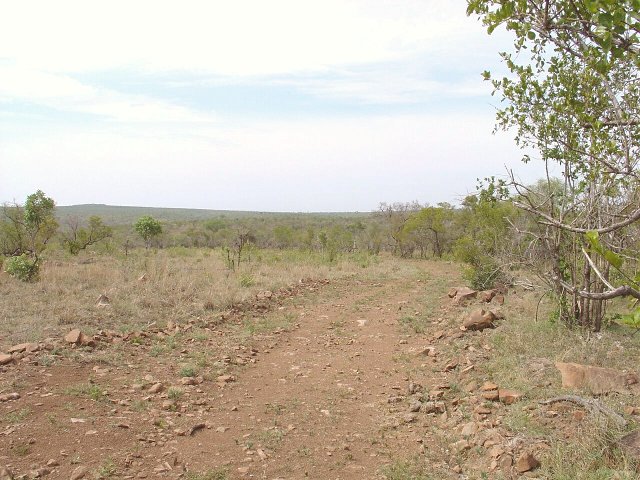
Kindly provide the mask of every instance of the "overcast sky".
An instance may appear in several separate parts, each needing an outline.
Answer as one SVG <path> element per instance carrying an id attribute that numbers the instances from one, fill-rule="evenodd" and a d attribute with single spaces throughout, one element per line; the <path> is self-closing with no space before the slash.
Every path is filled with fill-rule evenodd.
<path id="1" fill-rule="evenodd" d="M 383 201 L 454 202 L 474 189 L 478 177 L 504 174 L 505 165 L 515 167 L 525 178 L 536 179 L 535 167 L 525 170 L 510 134 L 492 135 L 497 101 L 479 74 L 485 69 L 500 70 L 498 51 L 510 48 L 510 37 L 499 32 L 490 37 L 477 19 L 465 17 L 465 0 L 319 0 L 88 1 L 20 2 L 4 2 L 0 19 L 0 201 L 20 200 L 40 188 L 62 205 L 85 203 L 269 211 L 369 211 Z"/>

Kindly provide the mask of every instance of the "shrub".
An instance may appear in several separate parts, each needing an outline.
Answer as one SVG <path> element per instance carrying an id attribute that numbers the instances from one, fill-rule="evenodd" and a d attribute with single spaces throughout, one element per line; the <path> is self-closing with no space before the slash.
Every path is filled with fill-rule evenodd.
<path id="1" fill-rule="evenodd" d="M 24 254 L 8 258 L 5 265 L 5 270 L 8 274 L 26 282 L 34 281 L 38 278 L 39 270 L 39 264 L 36 260 L 30 259 L 29 255 Z"/>

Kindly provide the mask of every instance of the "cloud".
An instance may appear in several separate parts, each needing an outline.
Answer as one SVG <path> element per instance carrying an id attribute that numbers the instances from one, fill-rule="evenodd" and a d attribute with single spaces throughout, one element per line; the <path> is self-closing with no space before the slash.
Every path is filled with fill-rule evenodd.
<path id="1" fill-rule="evenodd" d="M 65 75 L 49 73 L 23 67 L 0 65 L 0 102 L 19 102 L 41 105 L 61 111 L 83 113 L 95 115 L 119 122 L 210 122 L 214 120 L 212 116 L 196 112 L 174 104 L 140 95 L 127 95 L 108 89 L 91 87 Z"/>

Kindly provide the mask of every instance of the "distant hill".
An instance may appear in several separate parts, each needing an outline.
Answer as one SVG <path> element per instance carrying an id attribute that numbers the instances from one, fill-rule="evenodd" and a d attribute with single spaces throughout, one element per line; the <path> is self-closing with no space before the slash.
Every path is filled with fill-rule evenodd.
<path id="1" fill-rule="evenodd" d="M 197 209 L 120 206 L 116 206 L 100 204 L 82 204 L 84 205 L 56 206 L 56 214 L 61 220 L 72 215 L 83 220 L 94 215 L 100 216 L 106 224 L 115 225 L 129 224 L 133 223 L 142 216 L 149 215 L 159 220 L 167 222 L 190 221 L 196 221 L 216 218 L 237 219 L 257 217 L 279 219 L 290 217 L 329 217 L 334 218 L 339 217 L 358 218 L 367 217 L 369 213 L 350 212 L 330 213 L 292 213 L 237 211 Z"/>

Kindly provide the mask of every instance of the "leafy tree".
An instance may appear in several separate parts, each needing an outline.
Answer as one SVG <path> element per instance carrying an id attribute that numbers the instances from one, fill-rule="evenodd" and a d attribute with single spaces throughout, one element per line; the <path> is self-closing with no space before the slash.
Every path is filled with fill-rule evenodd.
<path id="1" fill-rule="evenodd" d="M 151 242 L 163 232 L 161 223 L 157 220 L 150 216 L 143 216 L 138 219 L 134 225 L 134 229 L 145 242 L 145 247 L 148 248 L 151 246 Z"/>
<path id="2" fill-rule="evenodd" d="M 535 151 L 545 165 L 547 188 L 534 190 L 523 184 L 512 174 L 510 183 L 516 192 L 515 204 L 535 218 L 538 227 L 527 230 L 538 256 L 544 263 L 537 262 L 540 271 L 555 291 L 559 300 L 562 318 L 599 330 L 605 310 L 605 301 L 616 296 L 640 297 L 638 281 L 628 274 L 622 274 L 617 257 L 636 265 L 638 252 L 628 248 L 638 242 L 630 237 L 640 216 L 637 192 L 640 187 L 638 164 L 640 157 L 640 0 L 468 0 L 468 13 L 479 15 L 490 32 L 502 25 L 515 35 L 514 52 L 501 54 L 512 76 L 492 80 L 489 72 L 484 73 L 506 105 L 497 114 L 498 128 L 515 129 L 517 143 L 524 148 Z M 551 172 L 558 170 L 562 173 L 561 192 L 555 187 Z M 617 270 L 619 285 L 614 285 L 611 275 Z"/>
<path id="3" fill-rule="evenodd" d="M 14 257 L 7 265 L 7 271 L 24 280 L 34 280 L 38 276 L 40 261 L 40 255 L 57 230 L 58 226 L 55 216 L 55 201 L 46 195 L 39 189 L 36 193 L 27 196 L 24 206 L 3 204 L 3 217 L 0 221 L 0 246 L 3 255 Z"/>
<path id="4" fill-rule="evenodd" d="M 112 228 L 104 224 L 102 220 L 99 216 L 91 216 L 86 227 L 81 227 L 78 218 L 67 218 L 67 224 L 68 230 L 63 233 L 63 246 L 73 255 L 77 255 L 81 250 L 85 250 L 88 246 L 92 245 L 111 237 L 113 233 Z"/>
<path id="5" fill-rule="evenodd" d="M 442 257 L 443 251 L 443 237 L 445 233 L 447 221 L 450 217 L 450 211 L 442 207 L 426 207 L 411 215 L 404 225 L 403 229 L 405 236 L 413 236 L 420 250 L 420 256 L 424 257 L 426 253 L 426 247 L 431 243 L 433 254 L 438 257 Z"/>

